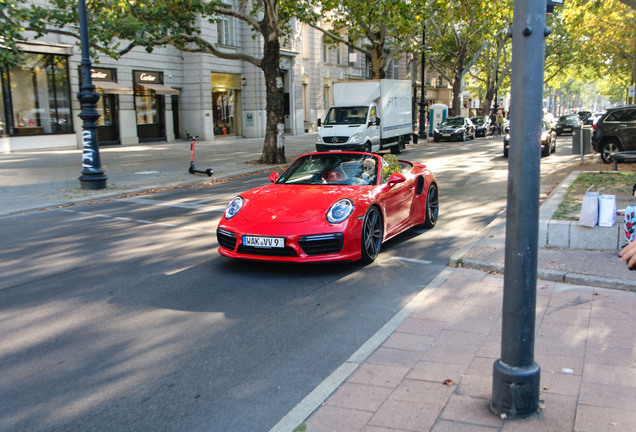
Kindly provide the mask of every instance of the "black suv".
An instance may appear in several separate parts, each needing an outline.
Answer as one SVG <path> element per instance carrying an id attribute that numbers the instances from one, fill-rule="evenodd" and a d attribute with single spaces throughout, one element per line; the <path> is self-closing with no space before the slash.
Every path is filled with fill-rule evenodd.
<path id="1" fill-rule="evenodd" d="M 593 132 L 591 138 L 593 149 L 601 154 L 602 161 L 606 163 L 611 163 L 611 153 L 621 151 L 636 150 L 636 105 L 631 105 L 613 108 L 609 108 L 605 114 L 601 116 L 593 127 Z"/>

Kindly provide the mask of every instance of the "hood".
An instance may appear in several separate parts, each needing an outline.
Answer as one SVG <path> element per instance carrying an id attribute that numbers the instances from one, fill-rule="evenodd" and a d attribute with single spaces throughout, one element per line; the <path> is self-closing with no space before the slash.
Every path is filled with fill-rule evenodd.
<path id="1" fill-rule="evenodd" d="M 364 130 L 367 124 L 353 125 L 339 125 L 323 125 L 320 129 L 318 134 L 322 137 L 341 136 L 345 136 L 349 137 L 355 134 Z"/>
<path id="2" fill-rule="evenodd" d="M 333 203 L 342 198 L 351 198 L 355 202 L 354 196 L 369 191 L 367 187 L 353 186 L 297 185 L 281 185 L 273 184 L 261 188 L 249 198 L 240 213 L 244 219 L 255 222 L 274 222 L 281 223 L 304 222 L 318 215 L 324 215 Z"/>

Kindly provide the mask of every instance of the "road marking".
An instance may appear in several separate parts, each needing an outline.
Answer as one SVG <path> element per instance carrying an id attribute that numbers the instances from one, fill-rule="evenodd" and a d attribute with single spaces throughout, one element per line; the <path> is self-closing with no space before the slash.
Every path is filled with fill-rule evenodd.
<path id="1" fill-rule="evenodd" d="M 392 257 L 385 261 L 386 262 L 387 261 L 396 260 L 414 263 L 427 265 L 432 263 L 432 261 L 426 260 L 422 260 L 409 258 L 401 257 Z"/>
<path id="2" fill-rule="evenodd" d="M 163 201 L 154 199 L 140 198 L 124 198 L 119 201 L 130 203 L 146 205 L 160 206 L 177 208 L 190 209 L 204 210 L 214 212 L 220 212 L 225 210 L 226 204 L 221 205 L 207 206 L 200 205 L 200 202 L 189 203 L 185 203 L 177 201 Z"/>
<path id="3" fill-rule="evenodd" d="M 102 214 L 88 212 L 82 211 L 77 211 L 69 209 L 63 209 L 63 211 L 71 213 L 79 214 L 91 217 L 107 218 L 120 221 L 129 222 L 146 225 L 154 225 L 163 227 L 184 229 L 185 230 L 202 232 L 214 234 L 217 232 L 201 228 L 189 226 L 183 226 L 162 222 L 155 222 L 147 220 L 134 219 L 125 217 L 114 216 Z"/>

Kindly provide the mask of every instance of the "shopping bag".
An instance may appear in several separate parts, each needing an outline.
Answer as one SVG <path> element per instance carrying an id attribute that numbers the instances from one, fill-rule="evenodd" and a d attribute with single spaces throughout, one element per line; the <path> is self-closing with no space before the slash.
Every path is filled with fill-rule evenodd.
<path id="1" fill-rule="evenodd" d="M 616 199 L 615 195 L 600 195 L 598 198 L 599 206 L 598 225 L 602 227 L 613 227 L 615 222 L 616 216 Z"/>
<path id="2" fill-rule="evenodd" d="M 596 226 L 598 222 L 599 193 L 603 188 L 599 189 L 599 191 L 592 191 L 594 184 L 587 189 L 586 193 L 583 198 L 580 216 L 579 219 L 579 225 L 583 226 L 592 227 Z"/>

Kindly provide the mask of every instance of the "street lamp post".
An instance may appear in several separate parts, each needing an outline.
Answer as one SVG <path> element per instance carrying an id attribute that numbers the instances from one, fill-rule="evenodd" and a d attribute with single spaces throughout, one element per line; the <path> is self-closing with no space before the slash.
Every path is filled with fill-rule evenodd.
<path id="1" fill-rule="evenodd" d="M 107 178 L 101 166 L 97 136 L 97 128 L 96 121 L 100 115 L 97 111 L 96 105 L 100 95 L 94 91 L 91 76 L 91 64 L 90 60 L 86 8 L 85 0 L 78 0 L 78 14 L 80 31 L 81 51 L 81 71 L 82 75 L 80 91 L 77 96 L 82 108 L 79 116 L 83 121 L 82 143 L 83 147 L 82 164 L 82 174 L 79 178 L 82 189 L 95 190 L 106 188 L 106 182 Z"/>
<path id="2" fill-rule="evenodd" d="M 427 107 L 425 81 L 426 43 L 426 26 L 424 23 L 423 30 L 422 46 L 421 65 L 421 98 L 419 104 L 419 136 L 423 138 L 427 138 L 426 125 L 426 109 Z"/>
<path id="3" fill-rule="evenodd" d="M 505 251 L 505 264 L 502 315 L 501 357 L 493 364 L 493 387 L 490 408 L 494 413 L 512 418 L 528 417 L 539 410 L 540 367 L 534 360 L 534 350 L 538 249 L 540 169 L 540 141 L 542 117 L 545 37 L 550 33 L 546 25 L 546 0 L 514 0 L 512 37 L 511 114 L 511 143 L 509 157 Z"/>

